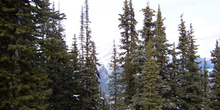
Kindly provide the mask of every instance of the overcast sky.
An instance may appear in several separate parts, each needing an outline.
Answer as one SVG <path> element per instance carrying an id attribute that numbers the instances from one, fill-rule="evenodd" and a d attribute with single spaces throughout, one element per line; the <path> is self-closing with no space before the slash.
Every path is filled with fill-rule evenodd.
<path id="1" fill-rule="evenodd" d="M 199 44 L 198 54 L 202 57 L 210 58 L 210 51 L 214 49 L 216 40 L 220 38 L 220 13 L 219 15 L 220 7 L 220 0 L 150 0 L 150 7 L 156 11 L 158 8 L 158 4 L 160 4 L 162 15 L 166 19 L 164 22 L 166 29 L 167 38 L 170 43 L 176 42 L 178 45 L 178 36 L 179 38 L 178 26 L 180 23 L 180 15 L 184 14 L 183 18 L 186 23 L 187 29 L 188 29 L 190 22 L 193 25 L 195 33 L 194 34 L 196 39 L 196 44 Z M 106 54 L 106 50 L 110 51 L 112 44 L 114 38 L 119 44 L 120 35 L 120 31 L 118 27 L 119 23 L 118 19 L 119 15 L 118 14 L 122 13 L 123 4 L 124 0 L 89 0 L 89 15 L 91 23 L 90 27 L 92 31 L 92 38 L 96 43 L 98 53 L 103 56 L 102 52 Z M 80 20 L 81 6 L 84 5 L 84 0 L 60 0 L 60 8 L 61 12 L 66 13 L 67 19 L 63 23 L 65 29 L 66 37 L 67 44 L 70 46 L 74 34 L 79 35 L 80 27 Z M 142 12 L 140 10 L 147 6 L 147 0 L 133 0 L 133 7 L 135 10 L 135 17 L 138 22 L 136 29 L 138 30 L 142 29 L 143 25 L 143 21 L 144 17 Z M 58 6 L 58 0 L 51 0 L 52 2 L 54 1 L 56 6 Z"/>

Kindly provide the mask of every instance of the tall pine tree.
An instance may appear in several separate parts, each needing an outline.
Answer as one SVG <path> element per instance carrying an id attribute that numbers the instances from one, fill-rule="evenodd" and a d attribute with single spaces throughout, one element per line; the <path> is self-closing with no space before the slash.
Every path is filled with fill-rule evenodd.
<path id="1" fill-rule="evenodd" d="M 219 73 L 220 67 L 220 52 L 219 45 L 218 41 L 216 41 L 216 45 L 215 49 L 211 52 L 212 59 L 211 60 L 214 65 L 214 67 L 211 75 L 212 79 L 212 83 L 214 83 L 214 84 L 212 88 L 212 98 L 214 109 L 220 109 L 220 95 L 219 91 L 220 92 L 219 88 L 220 84 L 220 71 Z"/>
<path id="2" fill-rule="evenodd" d="M 175 43 L 172 45 L 173 47 L 169 52 L 171 56 L 172 60 L 172 62 L 169 62 L 168 66 L 167 64 L 168 71 L 169 69 L 169 74 L 168 83 L 170 87 L 170 90 L 166 92 L 167 98 L 169 98 L 169 102 L 171 103 L 167 104 L 163 104 L 163 109 L 170 109 L 174 110 L 177 109 L 178 95 L 178 93 L 180 86 L 178 83 L 179 66 L 179 63 L 177 58 L 178 56 L 178 52 L 176 50 Z"/>
<path id="3" fill-rule="evenodd" d="M 0 93 L 0 103 L 0 109 L 10 110 L 11 109 L 15 110 L 22 109 L 36 109 L 43 110 L 47 108 L 47 104 L 45 103 L 46 97 L 48 93 L 46 86 L 49 81 L 46 75 L 43 70 L 44 68 L 42 64 L 42 60 L 40 56 L 41 51 L 39 49 L 40 47 L 38 42 L 42 33 L 42 32 L 39 28 L 43 25 L 50 13 L 49 4 L 48 0 L 42 1 L 35 1 L 13 0 L 10 1 L 6 0 L 1 0 L 0 3 L 1 7 L 0 16 L 1 19 L 0 24 L 0 48 L 1 52 L 0 59 Z"/>
<path id="4" fill-rule="evenodd" d="M 172 107 L 171 102 L 170 98 L 172 98 L 168 95 L 170 90 L 169 76 L 170 78 L 169 72 L 167 66 L 169 61 L 168 52 L 169 48 L 171 45 L 167 43 L 169 41 L 166 38 L 165 28 L 163 23 L 164 19 L 162 18 L 161 9 L 160 11 L 160 6 L 158 6 L 157 19 L 155 22 L 155 35 L 153 43 L 154 43 L 155 49 L 155 55 L 156 61 L 159 67 L 159 75 L 161 76 L 161 80 L 160 82 L 161 84 L 159 92 L 162 97 L 163 103 L 163 108 L 166 109 L 170 107 L 171 105 Z"/>
<path id="5" fill-rule="evenodd" d="M 134 63 L 132 63 L 133 59 L 132 55 L 133 55 L 137 48 L 137 44 L 136 43 L 138 39 L 137 37 L 137 33 L 135 29 L 135 26 L 137 22 L 134 17 L 135 17 L 134 10 L 132 4 L 132 0 L 129 2 L 126 0 L 124 2 L 124 7 L 123 9 L 124 13 L 122 14 L 118 14 L 120 15 L 119 22 L 120 20 L 119 29 L 121 29 L 122 30 L 121 35 L 121 41 L 122 45 L 120 46 L 120 50 L 121 48 L 123 52 L 120 53 L 121 58 L 120 61 L 122 64 L 123 71 L 121 74 L 121 78 L 122 86 L 124 93 L 123 92 L 124 102 L 124 107 L 127 108 L 131 108 L 132 101 L 132 97 L 135 93 L 136 89 L 135 88 L 135 79 L 134 75 L 136 74 L 137 70 Z"/>
<path id="6" fill-rule="evenodd" d="M 186 29 L 185 24 L 181 15 L 181 23 L 179 26 L 180 35 L 179 40 L 179 44 L 177 48 L 179 51 L 180 58 L 179 60 L 180 68 L 178 76 L 178 83 L 180 86 L 178 94 L 179 99 L 178 106 L 181 109 L 202 109 L 202 94 L 203 94 L 201 85 L 200 83 L 202 79 L 201 78 L 201 68 L 199 68 L 199 62 L 196 62 L 196 60 L 199 56 L 196 55 L 197 49 L 197 45 L 196 47 L 195 42 L 193 34 L 193 29 L 191 25 L 190 24 L 190 29 L 187 33 Z"/>
<path id="7" fill-rule="evenodd" d="M 145 48 L 146 47 L 149 40 L 150 39 L 151 39 L 153 43 L 154 39 L 155 33 L 153 30 L 155 29 L 155 23 L 153 21 L 153 16 L 155 16 L 154 13 L 155 11 L 154 10 L 150 8 L 149 3 L 148 3 L 146 8 L 144 9 L 142 9 L 142 10 L 144 14 L 144 24 L 143 29 L 139 32 L 141 32 L 141 36 L 143 40 L 142 44 L 142 48 Z M 163 34 L 162 32 L 161 34 Z"/>
<path id="8" fill-rule="evenodd" d="M 46 74 L 47 74 L 51 81 L 48 86 L 48 88 L 52 89 L 52 93 L 47 101 L 50 104 L 48 109 L 63 109 L 72 108 L 68 106 L 70 102 L 68 102 L 69 94 L 71 94 L 69 89 L 70 87 L 69 83 L 71 75 L 70 74 L 69 75 L 67 70 L 69 63 L 70 58 L 69 57 L 67 53 L 67 47 L 64 38 L 63 32 L 64 30 L 60 22 L 64 19 L 65 15 L 60 13 L 59 11 L 55 11 L 54 5 L 50 15 L 49 17 L 48 15 L 48 19 L 42 26 L 40 31 L 45 32 L 41 34 L 42 38 L 39 42 L 40 44 L 40 50 L 42 51 L 41 56 L 43 60 L 44 69 Z"/>
<path id="9" fill-rule="evenodd" d="M 82 50 L 82 55 L 86 57 L 81 59 L 85 61 L 85 63 L 82 63 L 81 77 L 81 86 L 83 87 L 80 96 L 82 100 L 82 107 L 80 107 L 84 110 L 87 110 L 98 109 L 100 100 L 99 95 L 100 91 L 99 90 L 100 82 L 99 84 L 98 78 L 100 78 L 99 71 L 98 73 L 97 66 L 99 65 L 98 60 L 96 56 L 97 56 L 95 44 L 91 39 L 91 30 L 89 27 L 90 22 L 89 17 L 89 9 L 88 0 L 85 0 L 85 42 L 84 51 L 85 49 L 85 55 L 84 55 Z M 82 26 L 83 26 L 83 22 L 81 21 L 81 33 L 83 33 Z M 84 20 L 83 19 L 83 14 L 82 12 L 81 20 Z M 82 43 L 81 45 L 83 46 L 83 42 L 80 43 Z M 82 36 L 84 34 L 81 34 L 81 38 Z M 82 41 L 83 41 L 82 37 L 81 40 Z"/>
<path id="10" fill-rule="evenodd" d="M 112 69 L 112 75 L 108 77 L 110 78 L 109 87 L 110 101 L 112 101 L 113 102 L 112 107 L 115 110 L 116 110 L 120 109 L 121 105 L 120 102 L 121 104 L 121 89 L 120 85 L 121 87 L 120 81 L 119 66 L 119 60 L 116 47 L 115 42 L 114 40 L 113 51 L 112 59 L 110 65 L 110 66 Z"/>
<path id="11" fill-rule="evenodd" d="M 211 92 L 210 94 L 211 86 L 208 84 L 210 84 L 209 75 L 208 67 L 207 66 L 207 62 L 205 58 L 204 57 L 203 73 L 202 77 L 203 81 L 202 79 L 203 94 L 202 97 L 203 95 L 203 100 L 202 105 L 205 105 L 202 107 L 206 110 L 211 110 L 212 105 L 211 98 Z"/>
<path id="12" fill-rule="evenodd" d="M 143 95 L 141 97 L 142 102 L 143 106 L 141 109 L 146 110 L 161 110 L 161 104 L 162 102 L 160 94 L 159 96 L 159 91 L 160 83 L 159 85 L 158 80 L 160 80 L 159 70 L 158 69 L 158 65 L 156 63 L 155 59 L 153 58 L 154 54 L 153 56 L 154 51 L 151 40 L 149 38 L 148 46 L 147 44 L 146 51 L 146 59 L 143 72 L 142 73 L 142 77 L 143 91 Z"/>
<path id="13" fill-rule="evenodd" d="M 80 23 L 81 23 L 80 30 L 79 41 L 80 39 L 80 61 L 83 66 L 84 62 L 84 54 L 85 56 L 84 49 L 85 43 L 84 30 L 84 18 L 83 5 L 81 11 L 81 17 L 80 15 L 81 20 Z"/>
<path id="14" fill-rule="evenodd" d="M 143 89 L 142 89 L 144 85 L 141 76 L 142 78 L 142 72 L 143 72 L 146 59 L 146 50 L 147 44 L 149 41 L 150 38 L 152 42 L 153 37 L 155 36 L 154 29 L 155 25 L 153 21 L 152 21 L 154 14 L 154 10 L 150 9 L 149 4 L 148 4 L 146 8 L 142 10 L 144 14 L 144 25 L 142 30 L 140 31 L 142 39 L 141 40 L 143 41 L 138 41 L 139 45 L 138 46 L 138 50 L 134 53 L 132 54 L 133 60 L 136 64 L 135 67 L 137 70 L 135 76 L 136 88 L 136 92 L 133 96 L 132 98 L 133 102 L 133 107 L 138 110 L 141 108 L 139 107 L 143 107 L 143 98 L 141 98 L 143 94 Z M 153 46 L 152 48 L 154 48 Z"/>
<path id="15" fill-rule="evenodd" d="M 80 69 L 81 71 L 80 64 L 79 58 L 80 60 L 79 51 L 77 45 L 77 39 L 75 33 L 73 39 L 72 48 L 70 52 L 69 51 L 70 59 L 70 65 L 68 67 L 68 76 L 69 74 L 68 80 L 66 80 L 68 85 L 66 89 L 67 91 L 67 95 L 66 95 L 68 99 L 67 98 L 68 104 L 69 105 L 67 105 L 69 110 L 73 109 L 75 109 L 73 110 L 78 109 L 82 107 L 82 100 L 79 94 L 80 94 L 80 93 L 82 89 L 81 85 L 80 87 L 81 80 Z"/>

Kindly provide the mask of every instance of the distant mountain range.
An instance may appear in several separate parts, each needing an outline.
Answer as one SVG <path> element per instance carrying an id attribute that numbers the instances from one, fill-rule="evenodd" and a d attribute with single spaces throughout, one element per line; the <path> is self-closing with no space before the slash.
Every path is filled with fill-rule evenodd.
<path id="1" fill-rule="evenodd" d="M 105 92 L 106 95 L 110 94 L 109 93 L 108 89 L 109 75 L 110 75 L 112 74 L 108 72 L 112 72 L 105 67 L 109 67 L 109 65 L 105 65 L 103 64 L 97 69 L 99 70 L 101 79 L 99 79 L 99 80 L 101 84 L 102 91 Z M 211 72 L 213 68 L 213 64 L 211 63 L 211 59 L 206 59 L 207 63 L 208 70 Z M 202 62 L 198 65 L 203 68 L 204 64 L 204 58 L 199 58 L 198 57 L 197 62 Z"/>
<path id="2" fill-rule="evenodd" d="M 108 90 L 109 75 L 109 74 L 105 66 L 103 65 L 102 64 L 99 68 L 100 75 L 101 79 L 99 79 L 99 82 L 101 82 L 101 86 L 103 93 L 104 91 L 106 95 L 109 93 Z"/>

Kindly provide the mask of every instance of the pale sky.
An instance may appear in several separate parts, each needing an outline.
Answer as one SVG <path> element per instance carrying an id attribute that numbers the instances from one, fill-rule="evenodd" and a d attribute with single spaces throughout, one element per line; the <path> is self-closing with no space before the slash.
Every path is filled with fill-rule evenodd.
<path id="1" fill-rule="evenodd" d="M 166 29 L 167 38 L 170 43 L 176 42 L 176 46 L 178 43 L 178 36 L 179 38 L 178 26 L 180 23 L 180 15 L 184 14 L 183 18 L 186 23 L 187 29 L 189 29 L 189 24 L 192 23 L 195 32 L 196 44 L 199 45 L 198 54 L 202 57 L 210 58 L 210 51 L 214 49 L 216 40 L 220 38 L 220 13 L 219 15 L 220 7 L 220 0 L 150 0 L 150 7 L 156 11 L 158 8 L 158 4 L 160 4 L 162 16 L 166 18 L 164 22 Z M 118 27 L 119 23 L 118 19 L 120 14 L 122 13 L 123 4 L 124 0 L 89 0 L 89 15 L 91 23 L 90 27 L 92 31 L 92 38 L 96 43 L 97 49 L 101 63 L 106 62 L 101 58 L 111 53 L 112 49 L 113 42 L 114 38 L 117 42 L 117 45 L 119 45 L 120 31 Z M 60 8 L 61 12 L 65 13 L 67 18 L 63 23 L 65 29 L 67 43 L 70 47 L 72 39 L 75 33 L 79 37 L 80 27 L 80 20 L 81 6 L 84 5 L 84 0 L 60 0 Z M 136 29 L 138 30 L 142 29 L 143 25 L 143 21 L 144 17 L 143 12 L 139 11 L 147 6 L 147 0 L 133 0 L 133 7 L 135 10 L 135 17 L 138 22 Z M 51 0 L 52 2 L 54 1 L 56 6 L 58 6 L 58 0 Z"/>

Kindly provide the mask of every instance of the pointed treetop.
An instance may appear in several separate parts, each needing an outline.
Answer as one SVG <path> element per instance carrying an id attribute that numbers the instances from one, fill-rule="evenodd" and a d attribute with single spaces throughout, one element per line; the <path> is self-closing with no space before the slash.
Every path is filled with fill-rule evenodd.
<path id="1" fill-rule="evenodd" d="M 182 20 L 184 14 L 185 13 L 181 14 L 181 16 L 180 16 Z"/>
<path id="2" fill-rule="evenodd" d="M 58 0 L 58 10 L 60 13 L 60 0 Z"/>
<path id="3" fill-rule="evenodd" d="M 145 16 L 147 15 L 151 16 L 155 16 L 154 15 L 155 10 L 151 9 L 149 5 L 149 1 L 147 4 L 147 7 L 141 10 L 143 11 Z"/>
<path id="4" fill-rule="evenodd" d="M 160 4 L 158 4 L 158 12 L 160 9 Z"/>
<path id="5" fill-rule="evenodd" d="M 75 33 L 73 39 L 75 44 L 76 44 L 77 38 L 76 39 L 76 35 Z"/>
<path id="6" fill-rule="evenodd" d="M 150 3 L 149 0 L 147 0 L 147 5 L 148 7 Z"/>
<path id="7" fill-rule="evenodd" d="M 173 46 L 175 47 L 175 42 L 173 42 Z"/>

